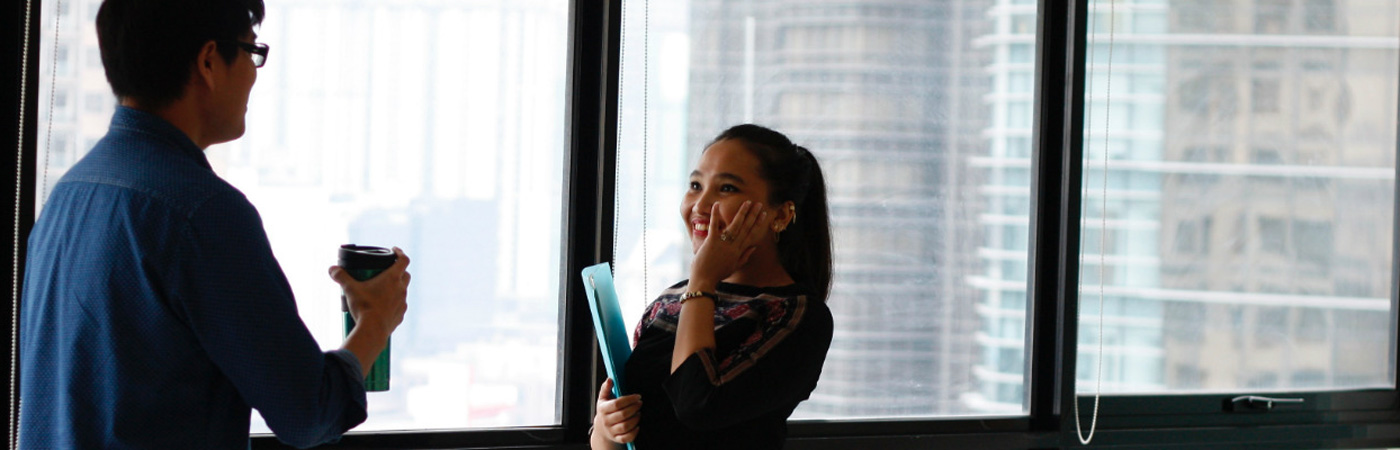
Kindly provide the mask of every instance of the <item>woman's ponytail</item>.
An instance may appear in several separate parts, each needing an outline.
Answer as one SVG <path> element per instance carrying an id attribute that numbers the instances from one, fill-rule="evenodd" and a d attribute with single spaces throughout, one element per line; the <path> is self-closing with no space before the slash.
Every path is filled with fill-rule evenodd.
<path id="1" fill-rule="evenodd" d="M 805 186 L 802 202 L 796 202 L 797 219 L 786 228 L 784 238 L 779 240 L 778 254 L 784 267 L 795 278 L 803 280 L 824 302 L 829 296 L 833 274 L 833 248 L 829 209 L 823 172 L 814 155 L 804 147 L 794 146 L 799 156 L 805 163 Z"/>
<path id="2" fill-rule="evenodd" d="M 797 281 L 806 285 L 824 302 L 829 296 L 833 274 L 833 248 L 829 209 L 823 172 L 818 161 L 810 151 L 793 143 L 781 133 L 758 125 L 745 124 L 732 127 L 719 135 L 711 143 L 732 138 L 743 143 L 761 163 L 761 172 L 770 186 L 769 204 L 777 206 L 789 201 L 795 205 L 796 217 L 779 236 L 777 248 L 780 261 L 785 270 Z"/>

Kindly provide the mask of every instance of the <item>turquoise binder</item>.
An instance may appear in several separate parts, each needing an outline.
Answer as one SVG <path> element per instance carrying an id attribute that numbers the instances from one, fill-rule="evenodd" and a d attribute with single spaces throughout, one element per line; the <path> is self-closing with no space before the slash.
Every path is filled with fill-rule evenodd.
<path id="1" fill-rule="evenodd" d="M 613 396 L 618 399 L 626 392 L 623 374 L 631 349 L 612 276 L 610 264 L 605 262 L 582 269 L 582 278 L 593 319 L 595 331 L 608 376 L 613 380 Z M 629 450 L 635 450 L 634 443 L 628 443 L 625 447 Z"/>
<path id="2" fill-rule="evenodd" d="M 632 353 L 613 280 L 609 263 L 605 262 L 582 269 L 582 276 L 592 315 L 595 331 L 608 376 L 613 380 L 613 398 L 619 398 L 627 392 L 624 374 L 626 362 Z"/>

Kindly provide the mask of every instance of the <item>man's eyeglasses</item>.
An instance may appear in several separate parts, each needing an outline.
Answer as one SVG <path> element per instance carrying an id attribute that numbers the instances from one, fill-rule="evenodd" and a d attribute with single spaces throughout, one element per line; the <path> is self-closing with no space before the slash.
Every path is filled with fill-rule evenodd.
<path id="1" fill-rule="evenodd" d="M 232 44 L 245 51 L 249 52 L 252 57 L 252 62 L 256 68 L 262 67 L 266 61 L 269 50 L 268 44 L 253 44 L 236 40 L 226 40 L 224 41 L 216 41 L 221 44 Z"/>

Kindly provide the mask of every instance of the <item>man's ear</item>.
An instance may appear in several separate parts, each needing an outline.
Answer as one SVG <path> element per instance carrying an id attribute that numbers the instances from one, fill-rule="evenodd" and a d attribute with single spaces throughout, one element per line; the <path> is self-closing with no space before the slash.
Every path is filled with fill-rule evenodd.
<path id="1" fill-rule="evenodd" d="M 222 65 L 223 61 L 219 52 L 217 44 L 212 40 L 206 42 L 200 49 L 195 61 L 195 70 L 192 76 L 195 84 L 202 84 L 210 91 L 216 90 L 216 66 Z"/>

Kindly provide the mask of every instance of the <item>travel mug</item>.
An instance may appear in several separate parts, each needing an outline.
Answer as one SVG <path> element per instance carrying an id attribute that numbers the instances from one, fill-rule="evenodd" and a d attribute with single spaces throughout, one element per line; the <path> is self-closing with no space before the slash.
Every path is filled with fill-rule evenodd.
<path id="1" fill-rule="evenodd" d="M 394 264 L 397 256 L 392 250 L 380 247 L 345 244 L 339 248 L 338 265 L 358 281 L 364 281 L 372 278 Z M 390 348 L 387 344 L 382 353 L 377 357 L 365 379 L 365 391 L 388 391 L 390 381 Z M 342 306 L 344 327 L 343 331 L 346 338 L 354 328 L 356 322 L 349 311 L 347 299 L 342 295 Z"/>

